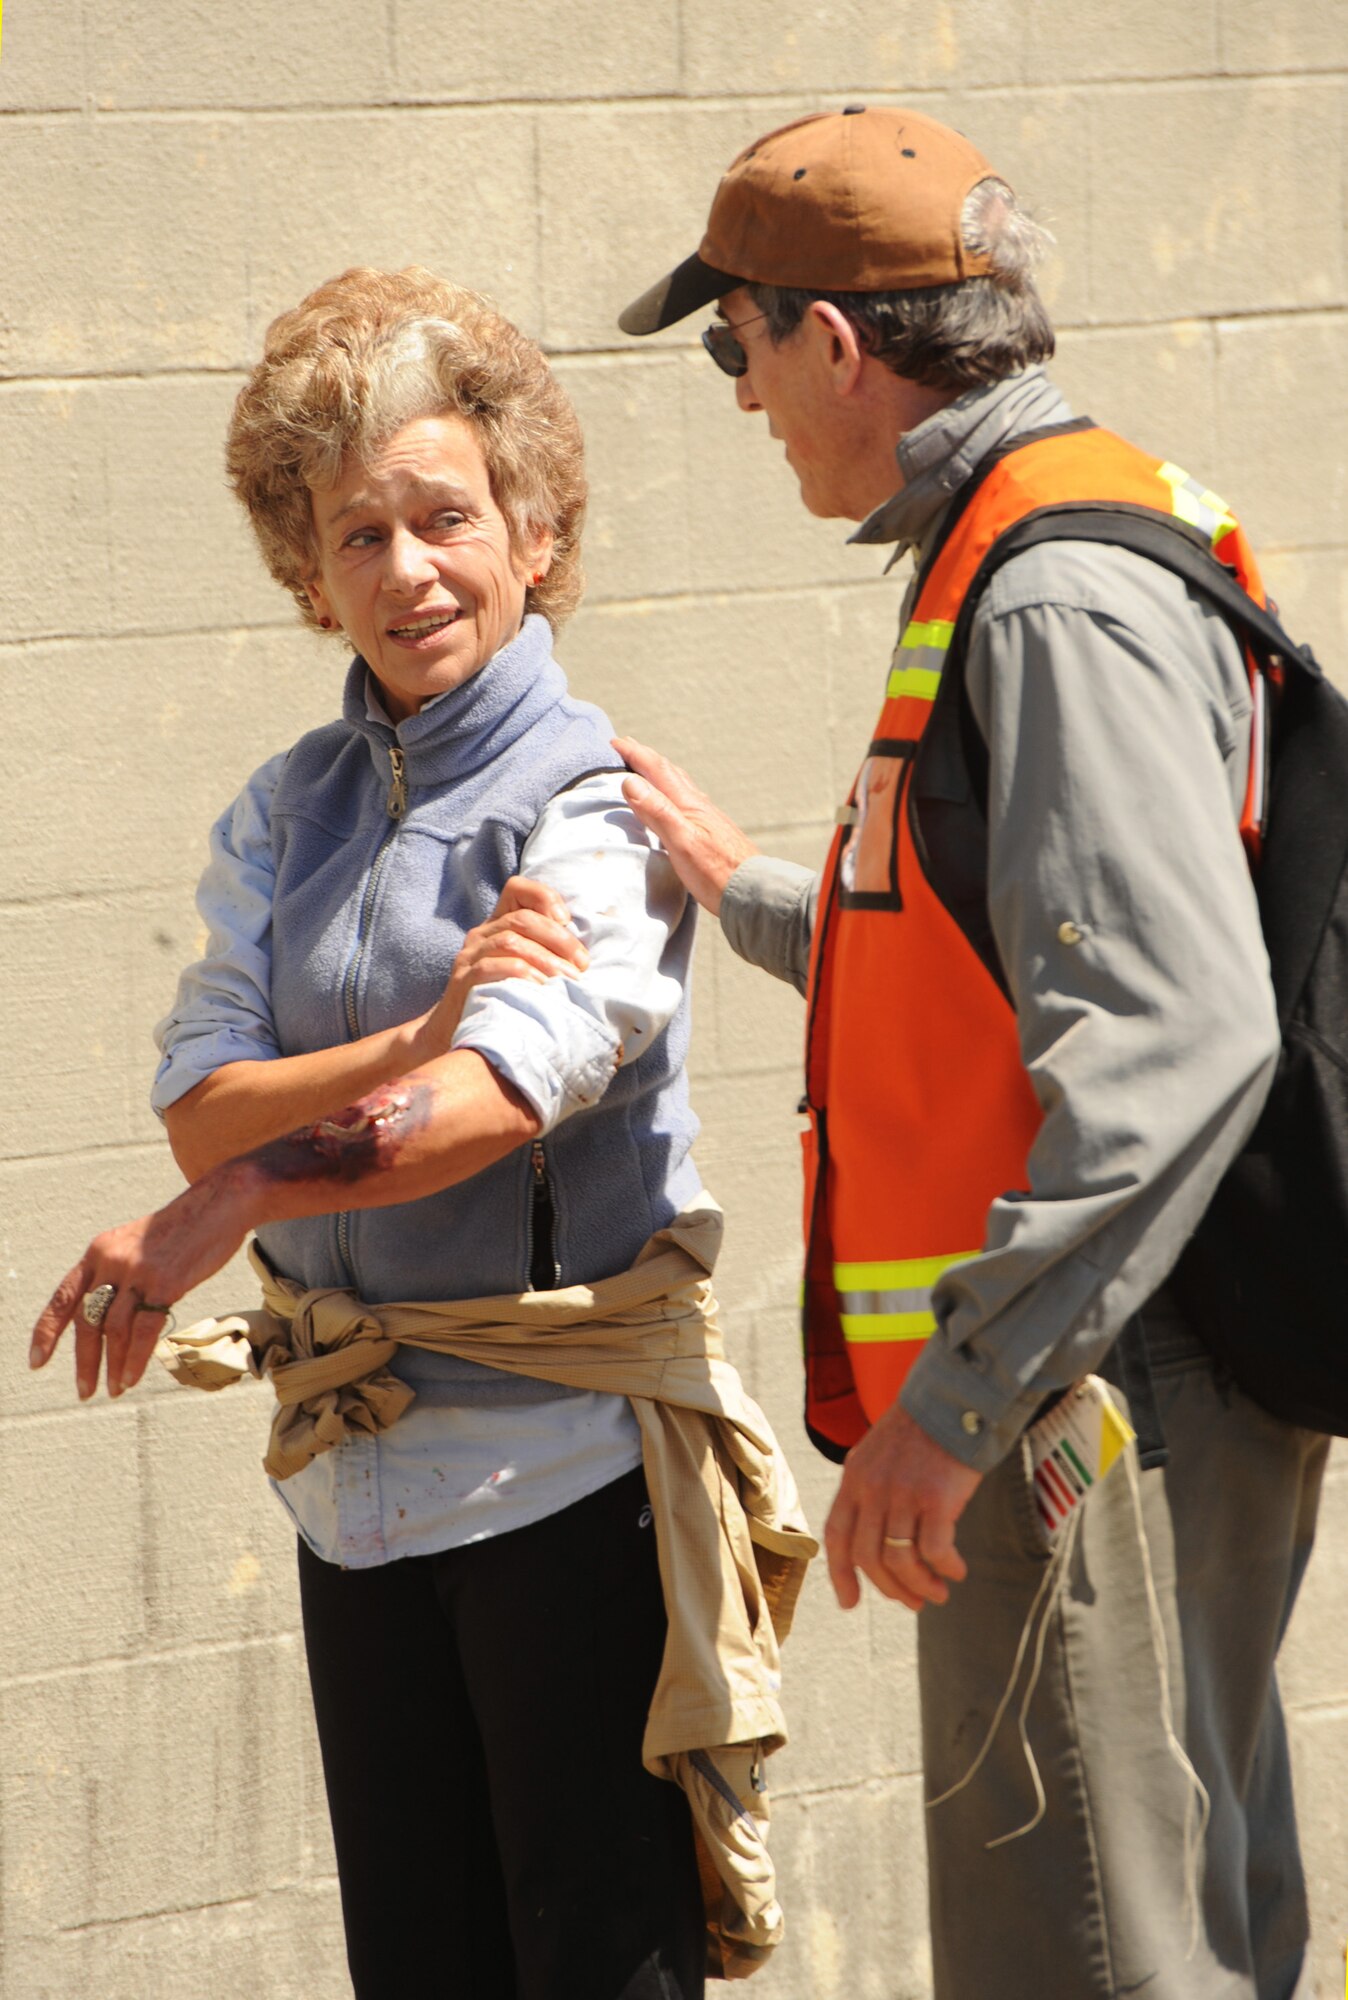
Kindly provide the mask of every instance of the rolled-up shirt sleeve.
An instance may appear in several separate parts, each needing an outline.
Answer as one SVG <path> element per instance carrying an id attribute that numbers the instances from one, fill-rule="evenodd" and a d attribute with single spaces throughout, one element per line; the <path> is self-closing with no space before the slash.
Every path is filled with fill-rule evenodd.
<path id="1" fill-rule="evenodd" d="M 989 913 L 1017 1013 L 1021 1052 L 1043 1114 L 1023 1191 L 1006 1192 L 989 1209 L 983 1254 L 945 1274 L 933 1296 L 938 1325 L 902 1391 L 903 1405 L 928 1433 L 971 1466 L 986 1471 L 1006 1453 L 1048 1392 L 1065 1387 L 1096 1365 L 1125 1322 L 1161 1286 L 1224 1172 L 1255 1124 L 1276 1065 L 1279 1032 L 1255 898 L 1235 820 L 1248 745 L 1234 642 L 1186 598 L 1172 624 L 1144 625 L 1146 638 L 1090 602 L 1016 601 L 1010 564 L 1000 605 L 979 614 L 969 658 L 970 699 L 990 747 Z M 1129 603 L 1127 576 L 1112 601 Z"/>
<path id="2" fill-rule="evenodd" d="M 232 1061 L 268 1061 L 280 1056 L 270 1008 L 271 930 L 274 872 L 270 834 L 270 808 L 286 754 L 281 752 L 258 770 L 211 830 L 209 862 L 197 889 L 196 904 L 206 935 L 205 954 L 182 972 L 173 1007 L 153 1030 L 161 1059 L 152 1087 L 151 1104 L 161 1118 L 169 1107 L 217 1069 Z"/>
<path id="3" fill-rule="evenodd" d="M 471 990 L 453 1045 L 476 1050 L 530 1102 L 546 1132 L 601 1097 L 621 1065 L 635 1061 L 666 1028 L 680 1003 L 690 969 L 695 914 L 665 853 L 627 807 L 621 792 L 622 771 L 592 776 L 550 801 L 522 850 L 520 873 L 548 884 L 563 898 L 590 957 L 586 971 L 574 979 L 558 977 L 541 984 L 510 979 Z"/>

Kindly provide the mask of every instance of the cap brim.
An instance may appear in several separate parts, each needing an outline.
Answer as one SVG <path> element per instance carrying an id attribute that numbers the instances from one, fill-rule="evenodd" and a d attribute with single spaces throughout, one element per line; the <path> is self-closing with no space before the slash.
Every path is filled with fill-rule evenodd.
<path id="1" fill-rule="evenodd" d="M 654 333 L 701 309 L 741 284 L 742 279 L 709 266 L 695 252 L 629 305 L 619 317 L 618 326 L 627 334 L 642 335 Z"/>

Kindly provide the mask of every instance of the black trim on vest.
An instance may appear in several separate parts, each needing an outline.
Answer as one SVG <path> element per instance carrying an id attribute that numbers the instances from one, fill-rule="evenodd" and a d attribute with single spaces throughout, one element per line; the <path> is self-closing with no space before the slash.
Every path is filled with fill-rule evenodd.
<path id="1" fill-rule="evenodd" d="M 558 798 L 593 777 L 614 775 L 631 769 L 618 759 L 612 765 L 598 766 L 581 772 L 562 785 L 550 798 Z"/>
<path id="2" fill-rule="evenodd" d="M 849 1449 L 818 1428 L 811 1420 L 812 1406 L 822 1415 L 829 1406 L 855 1401 L 857 1394 L 841 1321 L 832 1263 L 832 1244 L 827 1225 L 828 1141 L 826 1107 L 815 1107 L 816 1175 L 813 1200 L 806 1239 L 801 1312 L 801 1323 L 804 1364 L 804 1427 L 814 1448 L 834 1463 L 843 1463 Z M 828 1252 L 822 1273 L 818 1267 L 821 1244 Z"/>

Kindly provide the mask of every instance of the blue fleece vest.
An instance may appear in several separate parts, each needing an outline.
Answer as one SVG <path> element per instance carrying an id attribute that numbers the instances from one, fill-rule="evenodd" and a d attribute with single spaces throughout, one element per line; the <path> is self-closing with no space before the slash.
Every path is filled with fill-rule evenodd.
<path id="1" fill-rule="evenodd" d="M 439 999 L 467 930 L 487 917 L 548 800 L 589 772 L 619 767 L 606 716 L 569 696 L 545 619 L 531 615 L 518 637 L 473 678 L 393 729 L 366 717 L 366 664 L 357 656 L 347 677 L 343 719 L 305 735 L 290 751 L 273 800 L 271 824 L 275 871 L 271 1005 L 283 1055 L 324 1048 L 406 1022 Z M 601 1101 L 565 1121 L 543 1142 L 554 1205 L 554 1250 L 562 1284 L 593 1281 L 627 1268 L 651 1232 L 666 1225 L 700 1185 L 689 1151 L 697 1130 L 682 1071 L 690 1032 L 687 994 L 671 1024 L 638 1059 L 619 1069 Z M 257 1236 L 276 1267 L 308 1287 L 347 1286 L 367 1301 L 472 1297 L 524 1289 L 528 1285 L 533 1174 L 527 1146 L 464 1183 L 406 1204 L 267 1225 Z M 407 810 L 399 822 L 388 811 L 395 741 L 406 756 Z"/>

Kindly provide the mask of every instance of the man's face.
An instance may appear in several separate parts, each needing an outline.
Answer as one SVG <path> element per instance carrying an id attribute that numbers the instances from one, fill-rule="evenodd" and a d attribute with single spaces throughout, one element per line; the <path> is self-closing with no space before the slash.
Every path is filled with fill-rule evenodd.
<path id="1" fill-rule="evenodd" d="M 827 337 L 820 325 L 808 318 L 780 344 L 773 344 L 760 310 L 744 288 L 738 288 L 718 300 L 718 316 L 735 330 L 747 362 L 747 372 L 734 382 L 740 410 L 766 414 L 770 435 L 784 444 L 786 460 L 799 481 L 803 504 L 813 515 L 861 519 L 868 510 L 849 491 L 848 473 L 853 457 L 847 446 L 846 427 L 828 368 Z"/>

